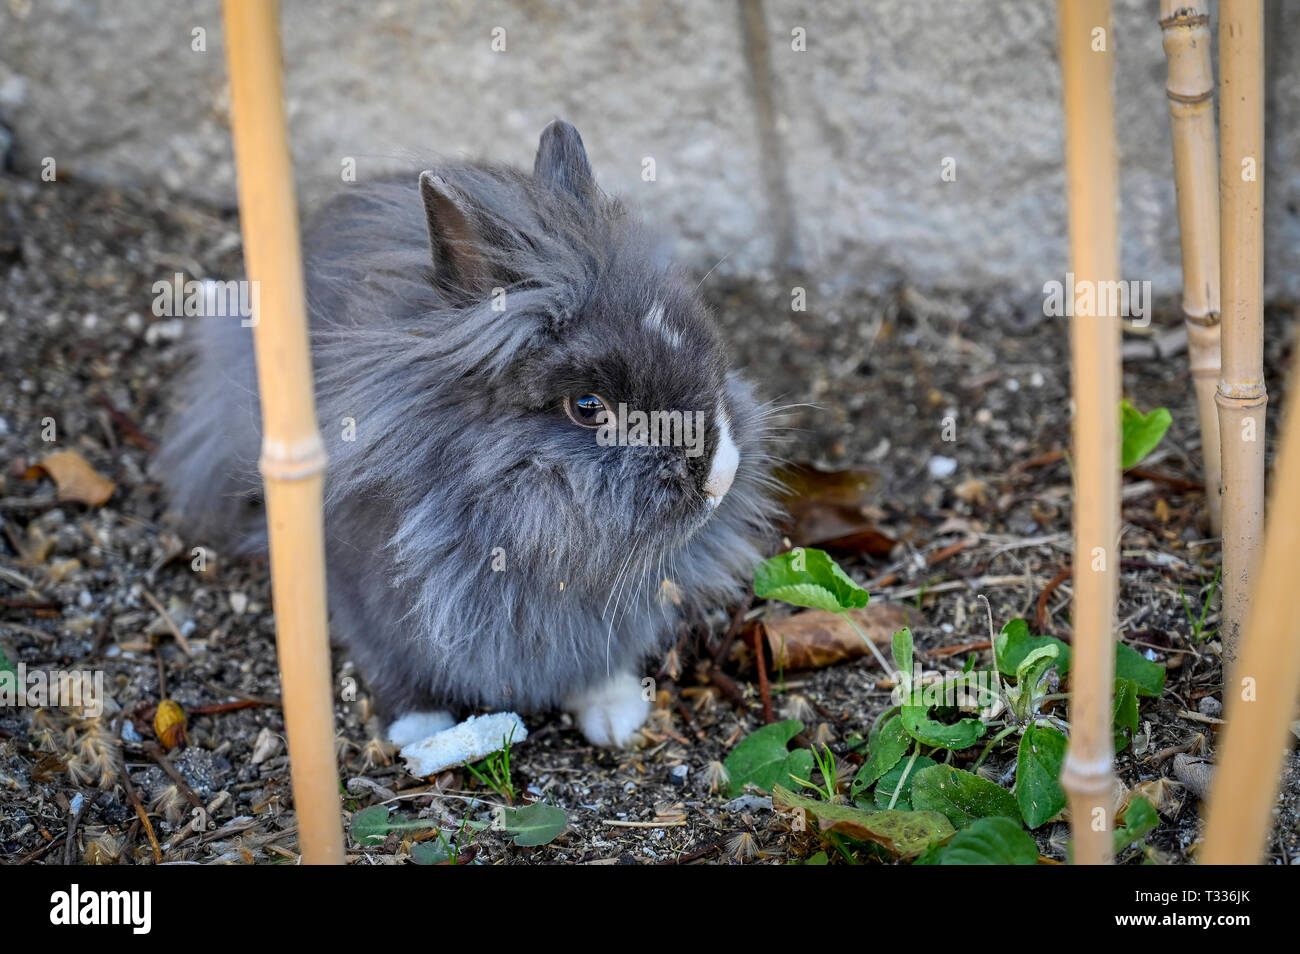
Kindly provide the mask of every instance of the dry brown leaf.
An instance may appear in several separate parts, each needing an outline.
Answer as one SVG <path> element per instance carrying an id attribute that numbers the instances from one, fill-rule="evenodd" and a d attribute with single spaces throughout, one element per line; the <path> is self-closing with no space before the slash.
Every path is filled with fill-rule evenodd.
<path id="1" fill-rule="evenodd" d="M 25 476 L 32 480 L 43 472 L 56 483 L 58 499 L 62 501 L 77 502 L 97 507 L 106 503 L 114 491 L 115 484 L 95 471 L 79 452 L 71 449 L 50 454 L 39 463 L 29 468 Z"/>
<path id="2" fill-rule="evenodd" d="M 1181 808 L 1182 802 L 1177 796 L 1175 790 L 1181 784 L 1166 777 L 1161 777 L 1139 783 L 1130 791 L 1130 799 L 1138 797 L 1144 798 L 1156 808 L 1159 813 L 1168 817 L 1175 817 Z"/>
<path id="3" fill-rule="evenodd" d="M 794 464 L 781 470 L 778 476 L 788 489 L 781 502 L 790 516 L 785 530 L 794 545 L 823 548 L 833 553 L 887 556 L 898 542 L 877 529 L 868 514 L 869 494 L 879 479 L 873 472 L 861 470 L 822 471 L 806 464 Z"/>
<path id="4" fill-rule="evenodd" d="M 869 651 L 861 638 L 851 625 L 839 614 L 821 610 L 808 610 L 780 619 L 767 619 L 758 624 L 764 634 L 774 669 L 797 670 L 820 668 L 863 655 Z M 895 631 L 909 625 L 917 626 L 920 614 L 914 609 L 873 601 L 865 608 L 852 611 L 853 620 L 873 642 L 888 646 Z"/>

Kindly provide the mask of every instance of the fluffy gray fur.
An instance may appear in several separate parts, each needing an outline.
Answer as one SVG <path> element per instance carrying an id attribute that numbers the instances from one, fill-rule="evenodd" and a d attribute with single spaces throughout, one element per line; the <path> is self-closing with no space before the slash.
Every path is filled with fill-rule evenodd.
<path id="1" fill-rule="evenodd" d="M 685 276 L 669 265 L 654 234 L 595 186 L 577 130 L 556 121 L 542 135 L 533 176 L 485 163 L 449 164 L 399 183 L 358 186 L 324 209 L 305 239 L 307 292 L 320 424 L 329 457 L 325 506 L 328 581 L 333 623 L 385 713 L 451 706 L 549 707 L 615 673 L 634 669 L 670 640 L 683 608 L 662 596 L 661 580 L 674 580 L 683 603 L 722 604 L 743 592 L 771 523 L 764 409 L 728 364 L 710 318 Z M 173 504 L 198 539 L 241 554 L 266 546 L 257 464 L 260 424 L 251 331 L 232 318 L 198 318 L 194 362 L 157 464 Z M 563 409 L 564 397 L 591 393 L 638 409 L 706 411 L 705 453 L 689 458 L 681 446 L 598 446 L 594 432 L 572 423 Z M 714 510 L 702 490 L 717 443 L 719 412 L 728 414 L 741 461 L 733 486 Z M 680 346 L 643 320 L 658 305 Z M 345 418 L 355 420 L 355 440 L 343 440 Z"/>

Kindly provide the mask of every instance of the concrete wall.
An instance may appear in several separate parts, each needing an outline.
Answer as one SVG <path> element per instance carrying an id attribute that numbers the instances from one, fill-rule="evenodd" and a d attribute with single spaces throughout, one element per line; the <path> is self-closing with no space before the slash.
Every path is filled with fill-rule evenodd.
<path id="1" fill-rule="evenodd" d="M 744 274 L 799 265 L 828 288 L 883 284 L 903 278 L 923 286 L 1031 296 L 1065 269 L 1063 178 L 1054 4 L 1041 0 L 700 0 L 616 0 L 604 3 L 524 0 L 344 0 L 334 3 L 282 0 L 282 20 L 298 187 L 309 206 L 340 186 L 343 161 L 352 156 L 363 179 L 412 154 L 477 155 L 529 165 L 536 135 L 550 118 L 563 115 L 581 128 L 601 182 L 678 230 L 681 255 L 702 271 L 727 255 L 722 271 Z M 0 5 L 0 120 L 13 133 L 12 164 L 35 175 L 43 157 L 54 156 L 61 176 L 162 184 L 178 192 L 225 203 L 234 201 L 222 30 L 217 1 L 11 0 Z M 1155 0 L 1117 0 L 1115 30 L 1122 177 L 1124 278 L 1153 280 L 1158 295 L 1177 291 L 1179 272 L 1164 71 Z M 1291 264 L 1300 248 L 1300 55 L 1296 43 L 1300 5 L 1270 1 L 1269 288 L 1274 297 L 1300 295 L 1300 272 Z M 956 182 L 939 177 L 945 156 L 956 160 Z M 806 30 L 806 51 L 791 49 L 795 28 Z M 505 51 L 492 50 L 494 28 L 504 28 Z M 645 159 L 655 160 L 656 181 L 641 179 Z M 193 50 L 196 29 L 205 30 L 206 52 Z"/>

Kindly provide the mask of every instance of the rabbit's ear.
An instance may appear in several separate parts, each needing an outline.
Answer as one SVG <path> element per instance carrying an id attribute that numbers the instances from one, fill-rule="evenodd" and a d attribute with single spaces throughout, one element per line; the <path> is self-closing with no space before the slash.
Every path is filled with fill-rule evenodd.
<path id="1" fill-rule="evenodd" d="M 558 119 L 551 122 L 542 132 L 534 166 L 534 176 L 537 182 L 570 193 L 584 202 L 588 200 L 595 187 L 594 178 L 585 148 L 580 135 L 574 126 Z"/>
<path id="2" fill-rule="evenodd" d="M 492 286 L 484 239 L 475 225 L 470 200 L 439 176 L 430 171 L 421 172 L 419 180 L 420 191 L 425 211 L 435 274 L 446 286 L 462 290 L 474 296 L 486 295 Z"/>

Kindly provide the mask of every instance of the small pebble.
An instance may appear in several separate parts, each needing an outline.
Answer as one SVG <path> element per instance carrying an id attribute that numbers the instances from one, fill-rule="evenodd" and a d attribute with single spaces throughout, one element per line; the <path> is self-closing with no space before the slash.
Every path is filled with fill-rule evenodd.
<path id="1" fill-rule="evenodd" d="M 944 479 L 953 475 L 957 468 L 958 463 L 956 459 L 940 455 L 935 455 L 929 460 L 928 468 L 930 476 L 936 479 Z"/>
<path id="2" fill-rule="evenodd" d="M 742 795 L 728 802 L 722 806 L 723 811 L 729 814 L 736 814 L 749 811 L 763 810 L 768 811 L 774 810 L 771 796 Z"/>
<path id="3" fill-rule="evenodd" d="M 229 601 L 231 609 L 237 616 L 242 616 L 248 608 L 249 600 L 248 596 L 241 592 L 231 592 L 229 597 Z"/>
<path id="4" fill-rule="evenodd" d="M 167 320 L 158 321 L 150 325 L 145 332 L 145 341 L 150 345 L 156 345 L 177 340 L 183 335 L 184 323 L 182 319 L 176 318 Z"/>
<path id="5" fill-rule="evenodd" d="M 255 764 L 260 764 L 280 752 L 281 748 L 281 739 L 267 727 L 263 727 L 255 740 L 251 761 Z"/>
<path id="6" fill-rule="evenodd" d="M 1206 696 L 1201 698 L 1198 704 L 1198 711 L 1203 715 L 1216 718 L 1220 716 L 1222 711 L 1222 704 L 1219 699 L 1212 696 Z"/>

